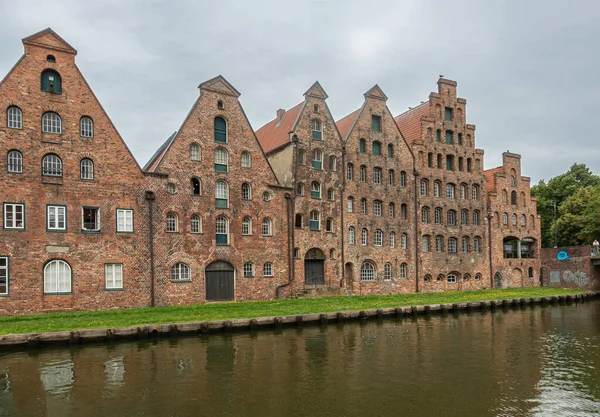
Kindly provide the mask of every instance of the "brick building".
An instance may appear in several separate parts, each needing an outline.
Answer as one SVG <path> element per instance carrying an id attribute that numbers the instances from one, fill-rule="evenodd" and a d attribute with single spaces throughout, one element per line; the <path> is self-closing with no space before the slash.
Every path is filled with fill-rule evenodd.
<path id="1" fill-rule="evenodd" d="M 428 101 L 394 118 L 386 104 L 387 97 L 377 85 L 365 93 L 362 107 L 336 122 L 326 102 L 327 94 L 318 82 L 311 86 L 298 106 L 276 112 L 276 117 L 255 133 L 239 101 L 240 93 L 220 75 L 199 85 L 200 94 L 178 131 L 166 140 L 141 170 L 74 62 L 77 52 L 50 28 L 24 39 L 25 53 L 0 83 L 0 194 L 2 202 L 0 237 L 0 314 L 189 304 L 208 301 L 273 299 L 309 286 L 349 294 L 389 293 L 538 285 L 540 228 L 527 177 L 521 176 L 520 156 L 505 152 L 503 166 L 483 172 L 483 151 L 475 148 L 475 126 L 466 123 L 466 101 L 456 96 L 456 82 L 440 78 L 437 93 L 431 93 Z"/>

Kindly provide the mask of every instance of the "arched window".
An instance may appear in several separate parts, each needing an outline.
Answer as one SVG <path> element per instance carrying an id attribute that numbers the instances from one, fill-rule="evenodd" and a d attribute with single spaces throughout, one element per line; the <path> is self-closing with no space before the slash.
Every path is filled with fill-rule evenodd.
<path id="1" fill-rule="evenodd" d="M 243 276 L 249 278 L 254 277 L 254 266 L 252 262 L 245 262 L 243 265 Z"/>
<path id="2" fill-rule="evenodd" d="M 321 186 L 319 182 L 315 181 L 314 180 L 311 184 L 311 197 L 315 199 L 320 199 L 321 197 Z"/>
<path id="3" fill-rule="evenodd" d="M 195 143 L 194 143 L 190 145 L 190 160 L 193 161 L 201 161 L 201 149 L 199 145 Z"/>
<path id="4" fill-rule="evenodd" d="M 471 172 L 472 170 L 472 162 L 471 158 L 467 158 L 467 172 Z"/>
<path id="5" fill-rule="evenodd" d="M 72 286 L 72 276 L 70 264 L 62 260 L 51 260 L 44 266 L 44 293 L 52 293 L 56 294 L 65 293 L 70 293 Z"/>
<path id="6" fill-rule="evenodd" d="M 384 266 L 384 280 L 389 281 L 393 280 L 392 279 L 392 267 L 391 263 L 387 262 Z"/>
<path id="7" fill-rule="evenodd" d="M 177 190 L 177 189 L 176 185 L 172 183 L 168 183 L 166 186 L 166 190 L 168 194 L 172 195 L 176 194 Z"/>
<path id="8" fill-rule="evenodd" d="M 311 121 L 312 137 L 315 140 L 322 140 L 322 125 L 320 120 L 316 119 L 315 119 Z"/>
<path id="9" fill-rule="evenodd" d="M 262 236 L 272 236 L 272 222 L 270 218 L 264 218 L 262 221 Z"/>
<path id="10" fill-rule="evenodd" d="M 459 157 L 458 160 L 458 170 L 462 172 L 464 169 L 464 162 L 463 164 L 464 159 L 463 157 Z M 460 134 L 459 137 L 460 139 Z"/>
<path id="11" fill-rule="evenodd" d="M 303 226 L 303 215 L 300 213 L 296 213 L 295 218 L 295 228 L 302 228 Z"/>
<path id="12" fill-rule="evenodd" d="M 461 184 L 460 185 L 460 198 L 461 200 L 465 200 L 466 199 L 466 195 L 467 185 L 463 183 Z"/>
<path id="13" fill-rule="evenodd" d="M 362 246 L 367 246 L 368 244 L 368 230 L 363 228 L 361 234 L 361 242 Z"/>
<path id="14" fill-rule="evenodd" d="M 21 109 L 15 106 L 10 106 L 7 110 L 7 128 L 22 129 L 22 113 Z"/>
<path id="15" fill-rule="evenodd" d="M 421 211 L 422 217 L 422 223 L 425 224 L 429 223 L 429 211 L 428 207 L 423 207 Z"/>
<path id="16" fill-rule="evenodd" d="M 251 192 L 251 188 L 250 184 L 246 183 L 243 183 L 242 185 L 241 192 L 242 200 L 251 200 L 252 197 Z"/>
<path id="17" fill-rule="evenodd" d="M 365 139 L 360 139 L 359 142 L 359 152 L 361 153 L 365 153 L 366 151 L 366 143 Z"/>
<path id="18" fill-rule="evenodd" d="M 374 200 L 373 205 L 373 215 L 376 216 L 381 216 L 382 214 L 382 202 L 378 200 Z"/>
<path id="19" fill-rule="evenodd" d="M 434 216 L 434 223 L 437 224 L 441 224 L 442 212 L 442 208 L 439 208 L 439 207 L 435 209 Z"/>
<path id="20" fill-rule="evenodd" d="M 390 169 L 388 172 L 388 185 L 393 186 L 394 186 L 395 178 L 395 173 L 393 169 Z"/>
<path id="21" fill-rule="evenodd" d="M 395 216 L 395 204 L 393 203 L 389 203 L 388 210 L 388 215 L 390 218 L 394 218 Z"/>
<path id="22" fill-rule="evenodd" d="M 396 244 L 395 234 L 394 232 L 390 232 L 390 239 L 389 237 L 390 244 L 390 248 L 395 248 Z"/>
<path id="23" fill-rule="evenodd" d="M 321 150 L 317 149 L 316 149 L 312 151 L 312 168 L 315 169 L 321 170 L 322 168 L 323 154 Z"/>
<path id="24" fill-rule="evenodd" d="M 317 114 L 319 113 L 319 105 L 317 104 L 316 103 L 313 107 L 313 111 L 316 115 Z"/>
<path id="25" fill-rule="evenodd" d="M 478 200 L 479 196 L 479 189 L 478 185 L 473 185 L 472 188 L 472 199 L 474 200 Z"/>
<path id="26" fill-rule="evenodd" d="M 264 191 L 262 195 L 263 201 L 267 202 L 271 201 L 272 198 L 272 194 L 268 191 Z"/>
<path id="27" fill-rule="evenodd" d="M 85 158 L 80 161 L 80 178 L 82 179 L 89 180 L 93 180 L 94 178 L 94 164 L 92 160 L 88 158 Z"/>
<path id="28" fill-rule="evenodd" d="M 426 235 L 422 237 L 422 251 L 425 252 L 429 252 L 430 250 L 430 237 Z"/>
<path id="29" fill-rule="evenodd" d="M 377 229 L 374 234 L 374 246 L 383 246 L 383 231 Z"/>
<path id="30" fill-rule="evenodd" d="M 532 267 L 529 267 L 528 270 L 528 276 L 529 278 L 533 278 L 534 276 L 534 271 Z"/>
<path id="31" fill-rule="evenodd" d="M 433 196 L 436 197 L 440 197 L 440 193 L 441 183 L 438 181 L 434 181 L 433 188 Z"/>
<path id="32" fill-rule="evenodd" d="M 54 63 L 56 63 L 56 60 L 54 56 L 52 55 L 47 55 L 47 59 L 46 57 L 47 62 Z"/>
<path id="33" fill-rule="evenodd" d="M 215 172 L 219 172 L 228 173 L 228 153 L 226 149 L 220 147 L 215 149 L 214 166 Z"/>
<path id="34" fill-rule="evenodd" d="M 436 282 L 440 283 L 444 281 L 444 276 L 441 274 L 439 274 L 436 279 Z"/>
<path id="35" fill-rule="evenodd" d="M 166 214 L 166 232 L 178 232 L 178 217 L 176 213 L 171 212 Z"/>
<path id="36" fill-rule="evenodd" d="M 60 75 L 56 71 L 52 70 L 44 70 L 41 75 L 41 91 L 58 94 L 62 94 L 62 80 Z"/>
<path id="37" fill-rule="evenodd" d="M 427 167 L 429 168 L 433 168 L 433 153 L 431 152 L 429 152 L 427 156 Z"/>
<path id="38" fill-rule="evenodd" d="M 355 244 L 355 228 L 351 226 L 348 230 L 348 243 L 351 244 Z"/>
<path id="39" fill-rule="evenodd" d="M 47 154 L 42 161 L 42 175 L 49 176 L 62 177 L 62 161 L 57 155 L 53 154 Z"/>
<path id="40" fill-rule="evenodd" d="M 402 233 L 401 238 L 401 249 L 407 249 L 407 235 L 406 233 Z"/>
<path id="41" fill-rule="evenodd" d="M 298 164 L 301 165 L 305 165 L 306 163 L 306 154 L 305 150 L 302 150 L 302 149 L 298 151 Z"/>
<path id="42" fill-rule="evenodd" d="M 467 273 L 463 275 L 463 281 L 469 281 L 470 279 L 470 275 Z"/>
<path id="43" fill-rule="evenodd" d="M 334 231 L 334 223 L 333 218 L 327 218 L 326 221 L 326 232 L 331 233 L 335 232 Z"/>
<path id="44" fill-rule="evenodd" d="M 335 172 L 337 169 L 337 159 L 335 156 L 331 155 L 329 158 L 329 169 L 331 172 Z"/>
<path id="45" fill-rule="evenodd" d="M 352 213 L 353 212 L 354 204 L 354 198 L 352 197 L 348 197 L 347 200 L 347 211 L 348 213 Z"/>
<path id="46" fill-rule="evenodd" d="M 476 253 L 480 253 L 481 251 L 481 238 L 479 237 L 475 237 L 473 243 L 473 251 Z"/>
<path id="47" fill-rule="evenodd" d="M 297 183 L 296 188 L 296 194 L 302 196 L 304 195 L 304 184 L 300 182 L 301 183 Z"/>
<path id="48" fill-rule="evenodd" d="M 347 165 L 347 180 L 353 180 L 353 164 L 349 163 Z"/>
<path id="49" fill-rule="evenodd" d="M 457 142 L 458 140 L 458 145 L 463 145 L 463 137 L 462 133 L 458 133 Z"/>
<path id="50" fill-rule="evenodd" d="M 431 275 L 428 274 L 424 276 L 423 282 L 426 283 L 430 283 L 431 281 Z"/>
<path id="51" fill-rule="evenodd" d="M 448 241 L 448 252 L 451 253 L 456 253 L 457 251 L 457 239 L 455 238 L 449 238 Z"/>
<path id="52" fill-rule="evenodd" d="M 215 220 L 215 229 L 216 245 L 229 245 L 229 234 L 228 219 L 223 216 L 218 216 Z"/>
<path id="53" fill-rule="evenodd" d="M 387 149 L 388 153 L 387 154 L 388 157 L 392 158 L 394 155 L 394 151 L 393 146 L 392 144 L 388 144 Z"/>
<path id="54" fill-rule="evenodd" d="M 367 169 L 366 165 L 361 165 L 359 169 L 359 178 L 360 182 L 366 182 L 367 172 L 366 174 Z"/>
<path id="55" fill-rule="evenodd" d="M 526 225 L 526 217 L 523 213 L 523 215 L 521 215 L 521 226 L 525 227 Z"/>
<path id="56" fill-rule="evenodd" d="M 221 117 L 216 117 L 214 120 L 214 141 L 218 143 L 227 143 L 228 139 L 227 130 L 227 124 L 225 120 Z"/>
<path id="57" fill-rule="evenodd" d="M 511 193 L 511 205 L 517 205 L 517 192 L 513 190 Z"/>
<path id="58" fill-rule="evenodd" d="M 475 276 L 475 281 L 480 281 L 481 279 L 481 274 L 477 273 Z"/>
<path id="59" fill-rule="evenodd" d="M 191 279 L 190 269 L 188 265 L 184 263 L 175 263 L 171 268 L 170 273 L 172 281 L 190 281 Z"/>
<path id="60" fill-rule="evenodd" d="M 252 164 L 251 163 L 251 156 L 249 152 L 243 151 L 241 154 L 241 167 L 244 168 L 251 168 Z"/>
<path id="61" fill-rule="evenodd" d="M 407 211 L 408 213 L 407 206 L 408 205 L 404 204 L 405 203 L 401 204 L 401 218 L 402 220 L 406 220 L 408 218 Z"/>
<path id="62" fill-rule="evenodd" d="M 400 279 L 405 280 L 407 279 L 407 265 L 406 263 L 402 263 L 400 266 Z"/>
<path id="63" fill-rule="evenodd" d="M 93 138 L 94 136 L 94 125 L 93 120 L 89 117 L 85 116 L 80 119 L 80 136 L 83 137 Z"/>
<path id="64" fill-rule="evenodd" d="M 266 277 L 272 277 L 273 275 L 273 265 L 271 262 L 267 262 L 263 264 L 263 276 Z"/>
<path id="65" fill-rule="evenodd" d="M 8 152 L 7 159 L 7 166 L 8 172 L 17 173 L 23 173 L 23 157 L 21 152 L 16 150 L 12 150 Z"/>
<path id="66" fill-rule="evenodd" d="M 406 173 L 405 171 L 401 171 L 400 176 L 400 183 L 401 187 L 406 187 Z"/>
<path id="67" fill-rule="evenodd" d="M 513 188 L 516 184 L 515 177 L 516 176 L 512 175 L 510 177 L 510 186 L 513 186 Z"/>
<path id="68" fill-rule="evenodd" d="M 192 215 L 191 218 L 191 233 L 198 234 L 202 232 L 202 221 L 200 216 L 198 215 Z"/>
<path id="69" fill-rule="evenodd" d="M 62 121 L 60 117 L 57 113 L 51 112 L 46 112 L 42 117 L 42 132 L 46 133 L 55 134 L 62 134 Z"/>
<path id="70" fill-rule="evenodd" d="M 441 142 L 441 131 L 442 130 L 438 129 L 436 131 L 436 140 L 437 142 Z"/>
<path id="71" fill-rule="evenodd" d="M 480 223 L 480 214 L 478 210 L 475 210 L 473 213 L 473 224 L 474 226 L 478 226 Z"/>
<path id="72" fill-rule="evenodd" d="M 329 201 L 334 201 L 335 199 L 335 190 L 333 188 L 329 188 L 327 192 L 328 197 L 327 197 Z"/>
<path id="73" fill-rule="evenodd" d="M 454 156 L 452 155 L 447 155 L 446 158 L 446 170 L 452 171 L 453 169 L 454 171 Z"/>
<path id="74" fill-rule="evenodd" d="M 457 225 L 456 224 L 456 211 L 454 210 L 448 210 L 447 213 L 447 224 L 451 226 Z"/>
<path id="75" fill-rule="evenodd" d="M 517 218 L 516 214 L 512 214 L 512 225 L 515 226 L 517 225 Z"/>
<path id="76" fill-rule="evenodd" d="M 468 253 L 469 251 L 469 238 L 467 237 L 463 237 L 462 240 L 462 252 L 464 253 Z"/>
<path id="77" fill-rule="evenodd" d="M 318 211 L 314 210 L 310 212 L 310 230 L 316 231 L 320 230 L 320 214 Z"/>
<path id="78" fill-rule="evenodd" d="M 455 186 L 452 184 L 447 184 L 446 187 L 446 198 L 449 200 L 453 200 L 455 197 Z"/>
<path id="79" fill-rule="evenodd" d="M 435 239 L 436 248 L 436 252 L 443 252 L 443 237 L 438 235 Z"/>
<path id="80" fill-rule="evenodd" d="M 466 210 L 462 210 L 461 213 L 461 224 L 464 225 L 468 225 L 468 211 Z"/>
<path id="81" fill-rule="evenodd" d="M 446 144 L 452 144 L 453 142 L 453 132 L 451 130 L 447 130 L 446 133 Z"/>
<path id="82" fill-rule="evenodd" d="M 220 209 L 228 208 L 229 204 L 228 189 L 228 184 L 223 181 L 217 181 L 215 184 L 215 204 L 216 208 L 222 208 Z"/>
<path id="83" fill-rule="evenodd" d="M 191 178 L 190 183 L 191 190 L 191 195 L 201 195 L 201 185 L 200 180 L 194 177 L 195 178 Z"/>
<path id="84" fill-rule="evenodd" d="M 374 167 L 376 168 L 373 168 L 373 180 L 374 184 L 381 184 L 382 182 L 382 169 L 378 167 Z"/>
<path id="85" fill-rule="evenodd" d="M 217 104 L 217 108 L 221 110 L 224 109 L 224 105 L 222 100 L 218 100 Z"/>
<path id="86" fill-rule="evenodd" d="M 503 225 L 508 225 L 508 215 L 507 213 L 503 213 Z"/>
<path id="87" fill-rule="evenodd" d="M 422 179 L 420 185 L 420 190 L 421 196 L 427 196 L 428 194 L 428 181 L 424 179 Z"/>
<path id="88" fill-rule="evenodd" d="M 366 215 L 367 213 L 367 202 L 366 198 L 362 198 L 361 201 L 361 214 Z"/>
<path id="89" fill-rule="evenodd" d="M 381 142 L 377 141 L 374 141 L 372 144 L 372 151 L 373 155 L 378 156 L 382 155 L 381 154 Z"/>
<path id="90" fill-rule="evenodd" d="M 374 281 L 375 279 L 375 270 L 374 265 L 370 262 L 366 261 L 368 262 L 364 262 L 361 266 L 361 280 L 364 281 Z"/>

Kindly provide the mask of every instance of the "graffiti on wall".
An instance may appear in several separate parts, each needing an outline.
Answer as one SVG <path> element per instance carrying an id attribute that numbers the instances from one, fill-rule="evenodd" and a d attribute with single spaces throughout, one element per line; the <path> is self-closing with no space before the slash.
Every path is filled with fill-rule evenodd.
<path id="1" fill-rule="evenodd" d="M 589 285 L 590 279 L 584 272 L 578 271 L 573 272 L 573 271 L 568 270 L 563 272 L 563 280 L 568 283 L 572 283 L 581 287 Z"/>

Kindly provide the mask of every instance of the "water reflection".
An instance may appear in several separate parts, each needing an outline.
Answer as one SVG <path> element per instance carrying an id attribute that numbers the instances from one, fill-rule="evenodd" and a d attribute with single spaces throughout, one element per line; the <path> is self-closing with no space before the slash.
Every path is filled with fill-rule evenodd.
<path id="1" fill-rule="evenodd" d="M 180 415 L 233 416 L 363 416 L 432 415 L 459 416 L 596 415 L 600 407 L 600 301 L 581 305 L 515 310 L 494 313 L 435 316 L 427 319 L 356 323 L 265 332 L 106 345 L 92 345 L 79 348 L 23 352 L 0 355 L 0 416 L 157 416 Z"/>

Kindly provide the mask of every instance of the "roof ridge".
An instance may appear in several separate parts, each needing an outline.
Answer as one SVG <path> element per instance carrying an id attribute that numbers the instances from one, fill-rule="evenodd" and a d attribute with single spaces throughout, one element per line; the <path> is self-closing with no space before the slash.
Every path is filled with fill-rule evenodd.
<path id="1" fill-rule="evenodd" d="M 399 117 L 407 115 L 407 114 L 416 110 L 420 108 L 422 106 L 430 104 L 428 103 L 430 102 L 426 101 L 414 107 L 410 108 L 404 112 L 399 114 L 393 118 L 395 119 L 399 118 Z"/>

